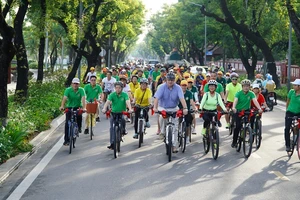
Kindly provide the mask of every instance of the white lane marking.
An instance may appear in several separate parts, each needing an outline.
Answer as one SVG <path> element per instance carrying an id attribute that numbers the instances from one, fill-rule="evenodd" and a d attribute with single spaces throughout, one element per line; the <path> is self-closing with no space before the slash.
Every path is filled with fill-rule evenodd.
<path id="1" fill-rule="evenodd" d="M 19 200 L 22 196 L 27 190 L 40 173 L 41 173 L 51 160 L 54 157 L 61 147 L 64 140 L 64 136 L 61 137 L 61 138 L 49 152 L 44 157 L 35 167 L 26 177 L 21 183 L 11 194 L 8 198 L 7 200 Z"/>
<path id="2" fill-rule="evenodd" d="M 280 179 L 286 181 L 290 181 L 290 179 L 283 175 L 281 172 L 277 171 L 269 171 L 270 174 L 274 174 Z"/>
<path id="3" fill-rule="evenodd" d="M 251 154 L 251 158 L 252 157 L 260 159 L 261 158 L 258 154 L 254 152 L 254 153 Z"/>

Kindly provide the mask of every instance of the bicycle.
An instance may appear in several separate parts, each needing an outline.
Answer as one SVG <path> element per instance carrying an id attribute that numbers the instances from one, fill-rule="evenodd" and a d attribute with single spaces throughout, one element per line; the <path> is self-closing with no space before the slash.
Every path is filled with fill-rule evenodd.
<path id="1" fill-rule="evenodd" d="M 114 154 L 114 158 L 116 158 L 118 157 L 118 153 L 120 153 L 120 150 L 121 142 L 123 142 L 122 135 L 123 134 L 120 134 L 125 132 L 124 127 L 122 127 L 122 115 L 127 115 L 128 117 L 129 113 L 127 112 L 115 113 L 111 112 L 113 119 L 113 123 L 114 139 L 113 146 Z"/>
<path id="2" fill-rule="evenodd" d="M 252 117 L 253 115 L 255 116 L 253 124 L 253 143 L 255 140 L 256 150 L 258 150 L 259 149 L 261 145 L 262 135 L 262 127 L 261 114 L 257 111 L 259 110 L 252 110 L 251 113 Z M 268 110 L 264 110 L 265 113 Z"/>
<path id="3" fill-rule="evenodd" d="M 292 123 L 290 129 L 290 145 L 291 151 L 289 152 L 287 152 L 289 157 L 291 157 L 293 154 L 295 146 L 298 153 L 297 152 L 299 160 L 300 158 L 300 130 L 300 118 L 299 116 L 295 116 L 293 117 L 289 117 L 289 119 L 292 119 Z"/>
<path id="4" fill-rule="evenodd" d="M 112 91 L 105 89 L 103 93 L 104 94 L 103 99 L 103 104 L 105 104 L 109 95 L 111 95 L 109 94 L 113 92 Z M 106 111 L 106 119 L 109 119 L 110 117 L 109 113 L 108 115 Z M 110 109 L 110 105 L 107 106 L 107 111 L 111 110 Z"/>
<path id="5" fill-rule="evenodd" d="M 83 112 L 83 110 L 82 109 L 66 108 L 64 111 L 66 114 L 70 112 L 71 113 L 71 117 L 69 121 L 68 122 L 69 131 L 68 129 L 69 146 L 69 154 L 73 153 L 72 152 L 72 149 L 75 148 L 76 138 L 79 137 L 78 127 L 77 120 L 77 116 L 82 114 Z"/>
<path id="6" fill-rule="evenodd" d="M 204 113 L 208 113 L 212 115 L 212 119 L 209 123 L 209 125 L 207 129 L 206 128 L 206 133 L 204 137 L 203 135 L 203 145 L 205 154 L 207 154 L 209 151 L 210 145 L 211 147 L 212 153 L 212 157 L 213 157 L 215 161 L 218 157 L 219 153 L 219 142 L 220 144 L 219 138 L 219 134 L 218 119 L 221 117 L 219 116 L 223 114 L 226 112 L 214 111 L 203 111 L 202 114 Z"/>
<path id="7" fill-rule="evenodd" d="M 93 104 L 92 99 L 90 102 L 86 104 L 87 113 L 87 117 L 90 117 L 90 121 L 89 119 L 90 124 L 89 128 L 90 138 L 92 140 L 94 135 L 93 132 L 93 116 L 94 118 L 97 112 L 98 106 L 98 104 L 96 100 L 95 100 Z"/>
<path id="8" fill-rule="evenodd" d="M 184 153 L 186 149 L 186 144 L 187 134 L 186 134 L 189 130 L 191 134 L 191 123 L 187 128 L 186 123 L 186 118 L 183 114 L 183 110 L 179 110 L 177 113 L 177 117 L 179 118 L 179 122 L 178 137 L 179 146 L 181 149 L 182 153 Z M 192 114 L 196 111 L 190 110 L 192 111 L 188 111 L 188 114 Z"/>
<path id="9" fill-rule="evenodd" d="M 243 110 L 239 112 L 239 116 L 242 120 L 242 127 L 240 131 L 238 136 L 236 150 L 239 153 L 243 142 L 243 149 L 244 157 L 247 158 L 251 155 L 252 150 L 253 138 L 251 126 L 249 120 L 250 122 L 250 114 L 253 112 L 249 111 L 247 111 Z"/>
<path id="10" fill-rule="evenodd" d="M 234 131 L 235 127 L 235 123 L 233 115 L 234 114 L 232 110 L 231 110 L 233 103 L 229 102 L 226 104 L 227 109 L 228 108 L 229 108 L 228 112 L 229 122 L 229 128 L 228 126 L 229 131 L 229 135 L 232 135 Z"/>
<path id="11" fill-rule="evenodd" d="M 157 113 L 162 115 L 163 119 L 167 119 L 166 132 L 165 137 L 165 141 L 164 139 L 166 150 L 166 154 L 170 163 L 172 156 L 172 149 L 175 139 L 175 125 L 173 121 L 172 123 L 172 118 L 176 118 L 177 111 L 173 112 L 162 110 L 164 111 L 158 111 Z"/>
<path id="12" fill-rule="evenodd" d="M 144 115 L 144 113 L 149 111 L 150 106 L 142 107 L 138 105 L 135 105 L 135 108 L 139 108 L 140 110 L 138 118 L 138 127 L 137 131 L 138 129 L 139 141 L 139 147 L 140 149 L 142 142 L 143 144 L 143 139 L 144 135 L 146 132 L 146 128 L 145 123 L 146 123 Z"/>

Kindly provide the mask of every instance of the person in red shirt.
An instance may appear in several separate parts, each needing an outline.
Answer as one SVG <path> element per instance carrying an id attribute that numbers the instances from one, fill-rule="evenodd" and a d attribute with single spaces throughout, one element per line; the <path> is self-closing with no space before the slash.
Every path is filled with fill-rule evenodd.
<path id="1" fill-rule="evenodd" d="M 263 108 L 268 109 L 264 96 L 262 95 L 260 89 L 260 85 L 258 84 L 253 84 L 252 89 L 260 106 L 265 107 Z M 252 116 L 250 121 L 251 123 L 251 128 L 253 128 L 255 116 Z M 252 99 L 251 104 L 251 109 L 256 110 L 257 110 L 257 108 L 254 104 Z"/>
<path id="2" fill-rule="evenodd" d="M 206 80 L 205 78 L 202 82 L 202 85 L 200 89 L 200 92 L 203 97 L 204 92 L 204 88 L 207 83 L 209 82 L 211 74 L 210 76 L 210 73 L 207 73 L 206 76 Z"/>

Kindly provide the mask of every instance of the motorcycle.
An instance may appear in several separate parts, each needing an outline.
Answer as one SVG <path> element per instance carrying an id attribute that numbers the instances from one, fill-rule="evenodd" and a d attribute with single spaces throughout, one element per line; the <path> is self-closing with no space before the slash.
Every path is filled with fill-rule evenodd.
<path id="1" fill-rule="evenodd" d="M 274 92 L 271 92 L 267 93 L 267 95 L 266 101 L 268 108 L 269 106 L 270 111 L 272 111 L 275 104 L 274 100 L 275 100 L 274 96 Z"/>

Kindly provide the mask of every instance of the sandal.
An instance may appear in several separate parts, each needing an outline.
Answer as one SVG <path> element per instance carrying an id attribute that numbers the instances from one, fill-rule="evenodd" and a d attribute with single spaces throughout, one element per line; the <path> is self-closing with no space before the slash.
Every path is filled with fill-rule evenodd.
<path id="1" fill-rule="evenodd" d="M 156 134 L 159 135 L 161 131 L 159 129 Z"/>

